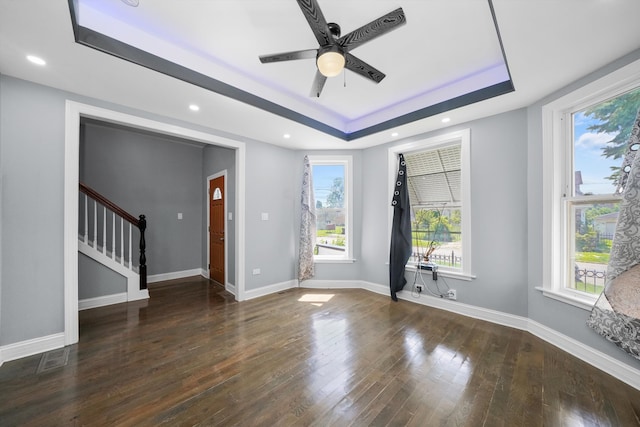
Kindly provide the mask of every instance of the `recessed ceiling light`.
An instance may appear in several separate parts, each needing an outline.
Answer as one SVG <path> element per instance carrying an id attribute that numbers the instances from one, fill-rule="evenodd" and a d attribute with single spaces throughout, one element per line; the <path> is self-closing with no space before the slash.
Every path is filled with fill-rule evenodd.
<path id="1" fill-rule="evenodd" d="M 393 137 L 397 137 L 399 135 L 398 132 L 394 132 L 390 135 Z"/>
<path id="2" fill-rule="evenodd" d="M 190 106 L 189 104 L 189 109 L 193 111 L 199 111 L 200 109 L 200 107 L 199 106 L 195 104 L 191 104 Z"/>
<path id="3" fill-rule="evenodd" d="M 288 139 L 292 136 L 291 135 L 287 133 L 286 132 L 283 136 L 283 138 Z"/>
<path id="4" fill-rule="evenodd" d="M 46 65 L 46 61 L 39 57 L 32 55 L 27 55 L 27 59 L 31 62 L 37 65 L 43 66 Z"/>
<path id="5" fill-rule="evenodd" d="M 129 6 L 136 7 L 139 5 L 139 0 L 122 0 L 122 2 Z"/>
<path id="6" fill-rule="evenodd" d="M 443 122 L 441 123 L 446 123 L 450 122 L 451 119 L 448 117 L 443 118 L 441 121 Z"/>

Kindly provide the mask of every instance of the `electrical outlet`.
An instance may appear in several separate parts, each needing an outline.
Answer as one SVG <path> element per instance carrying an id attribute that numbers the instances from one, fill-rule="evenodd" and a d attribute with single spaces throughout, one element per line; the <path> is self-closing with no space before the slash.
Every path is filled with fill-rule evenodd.
<path id="1" fill-rule="evenodd" d="M 423 290 L 423 286 L 421 285 L 416 285 L 416 289 L 418 293 L 421 293 Z"/>
<path id="2" fill-rule="evenodd" d="M 452 289 L 449 289 L 445 295 L 445 297 L 452 300 L 456 300 L 457 298 L 457 294 L 456 290 Z"/>

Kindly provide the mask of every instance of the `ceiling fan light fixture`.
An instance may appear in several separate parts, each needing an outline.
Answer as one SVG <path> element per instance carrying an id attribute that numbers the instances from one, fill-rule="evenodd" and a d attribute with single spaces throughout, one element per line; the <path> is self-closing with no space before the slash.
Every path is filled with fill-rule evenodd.
<path id="1" fill-rule="evenodd" d="M 345 58 L 344 53 L 340 52 L 334 45 L 332 48 L 319 54 L 317 58 L 317 66 L 320 73 L 326 77 L 334 77 L 340 74 L 344 68 L 345 64 Z"/>

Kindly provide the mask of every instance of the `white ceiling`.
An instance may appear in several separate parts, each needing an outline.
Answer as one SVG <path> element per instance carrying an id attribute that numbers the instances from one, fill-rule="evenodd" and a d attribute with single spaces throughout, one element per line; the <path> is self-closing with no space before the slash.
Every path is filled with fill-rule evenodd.
<path id="1" fill-rule="evenodd" d="M 136 9 L 118 0 L 79 0 L 79 24 L 227 84 L 347 134 L 503 80 L 506 74 L 501 49 L 487 0 L 317 0 L 328 22 L 340 23 L 343 35 L 398 7 L 403 7 L 408 23 L 352 51 L 355 55 L 388 75 L 378 86 L 351 72 L 329 79 L 320 98 L 307 97 L 316 71 L 313 59 L 261 65 L 257 55 L 314 48 L 318 45 L 295 0 L 214 0 L 142 0 Z M 390 141 L 392 131 L 398 133 L 397 139 L 525 106 L 640 47 L 639 0 L 493 0 L 496 19 L 515 91 L 350 141 L 323 132 L 301 123 L 98 51 L 75 42 L 69 4 L 66 0 L 0 0 L 0 73 L 216 129 L 221 135 L 241 137 L 294 148 L 362 148 Z M 24 60 L 27 54 L 37 55 L 48 61 L 46 67 L 38 67 Z M 187 108 L 192 102 L 201 106 L 196 113 Z M 452 119 L 446 126 L 440 121 L 445 115 Z"/>

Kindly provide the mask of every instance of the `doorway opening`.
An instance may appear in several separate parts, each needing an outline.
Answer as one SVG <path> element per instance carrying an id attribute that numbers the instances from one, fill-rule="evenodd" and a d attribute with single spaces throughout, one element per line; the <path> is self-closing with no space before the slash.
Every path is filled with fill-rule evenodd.
<path id="1" fill-rule="evenodd" d="M 78 200 L 80 129 L 81 118 L 89 118 L 176 137 L 228 148 L 235 150 L 235 176 L 236 180 L 235 191 L 235 209 L 236 215 L 234 233 L 236 241 L 235 248 L 235 296 L 238 301 L 244 300 L 244 267 L 245 169 L 245 143 L 219 136 L 161 122 L 76 102 L 67 99 L 65 113 L 65 154 L 64 189 L 64 316 L 64 345 L 70 345 L 78 342 L 79 336 L 78 309 Z"/>

